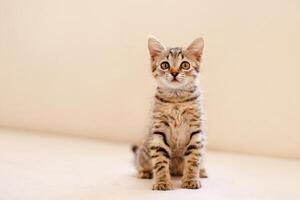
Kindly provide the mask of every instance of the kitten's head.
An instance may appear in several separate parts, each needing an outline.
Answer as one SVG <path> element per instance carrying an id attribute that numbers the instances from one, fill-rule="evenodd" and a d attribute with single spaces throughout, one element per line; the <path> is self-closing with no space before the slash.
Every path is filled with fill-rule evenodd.
<path id="1" fill-rule="evenodd" d="M 150 36 L 148 40 L 148 47 L 151 59 L 152 74 L 158 82 L 159 87 L 173 89 L 182 89 L 187 86 L 195 83 L 199 74 L 200 63 L 202 55 L 204 45 L 204 41 L 201 37 L 196 39 L 186 48 L 177 47 L 171 48 L 167 48 L 163 45 L 154 37 Z"/>

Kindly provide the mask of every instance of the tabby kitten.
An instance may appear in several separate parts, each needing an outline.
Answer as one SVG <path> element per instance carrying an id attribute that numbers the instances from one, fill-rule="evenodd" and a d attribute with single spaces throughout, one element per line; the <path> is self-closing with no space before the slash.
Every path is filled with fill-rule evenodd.
<path id="1" fill-rule="evenodd" d="M 203 38 L 197 38 L 186 48 L 174 47 L 176 48 L 167 48 L 161 44 L 158 40 L 153 37 L 149 37 L 148 42 L 148 46 L 151 59 L 152 74 L 156 80 L 158 85 L 155 97 L 150 129 L 143 142 L 140 146 L 134 146 L 135 158 L 136 167 L 140 178 L 150 178 L 154 177 L 155 181 L 153 185 L 153 190 L 168 190 L 172 189 L 171 176 L 182 176 L 182 188 L 197 189 L 201 187 L 199 178 L 207 177 L 203 163 L 205 140 L 202 121 L 201 93 L 198 85 L 199 79 L 199 69 L 204 45 Z"/>

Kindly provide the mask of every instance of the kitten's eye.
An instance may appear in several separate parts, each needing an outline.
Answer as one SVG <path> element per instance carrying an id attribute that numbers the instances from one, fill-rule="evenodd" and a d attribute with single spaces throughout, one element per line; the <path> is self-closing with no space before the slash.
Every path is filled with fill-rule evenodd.
<path id="1" fill-rule="evenodd" d="M 168 69 L 169 69 L 170 65 L 169 63 L 165 61 L 164 63 L 163 61 L 160 65 L 161 69 L 165 70 Z"/>
<path id="2" fill-rule="evenodd" d="M 191 67 L 190 66 L 189 62 L 185 61 L 183 61 L 180 66 L 181 66 L 182 69 L 187 70 Z"/>

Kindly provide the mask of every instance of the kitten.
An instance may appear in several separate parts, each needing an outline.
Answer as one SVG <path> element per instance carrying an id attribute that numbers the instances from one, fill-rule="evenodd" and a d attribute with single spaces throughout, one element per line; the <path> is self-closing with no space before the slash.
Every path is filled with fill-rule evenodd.
<path id="1" fill-rule="evenodd" d="M 155 100 L 153 109 L 150 129 L 143 142 L 140 146 L 134 146 L 132 150 L 135 152 L 135 161 L 139 178 L 154 178 L 153 190 L 168 190 L 172 189 L 171 176 L 182 176 L 182 188 L 197 189 L 201 187 L 199 178 L 207 177 L 203 163 L 205 140 L 205 136 L 203 130 L 201 96 L 199 85 L 199 70 L 204 44 L 203 38 L 197 38 L 186 48 L 174 47 L 176 48 L 167 48 L 161 44 L 158 40 L 153 37 L 149 37 L 148 42 L 148 46 L 151 59 L 151 64 L 152 74 L 156 80 L 158 85 L 156 93 L 154 97 Z"/>

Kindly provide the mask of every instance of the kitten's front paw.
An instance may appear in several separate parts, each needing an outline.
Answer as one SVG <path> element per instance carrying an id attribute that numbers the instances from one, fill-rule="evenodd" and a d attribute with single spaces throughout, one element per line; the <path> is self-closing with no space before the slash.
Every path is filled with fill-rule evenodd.
<path id="1" fill-rule="evenodd" d="M 201 184 L 200 181 L 196 180 L 186 180 L 188 181 L 183 181 L 181 188 L 182 186 L 182 188 L 191 189 L 197 189 L 201 188 Z"/>
<path id="2" fill-rule="evenodd" d="M 169 190 L 173 189 L 172 184 L 169 182 L 157 182 L 159 183 L 155 183 L 152 188 L 154 190 Z"/>

